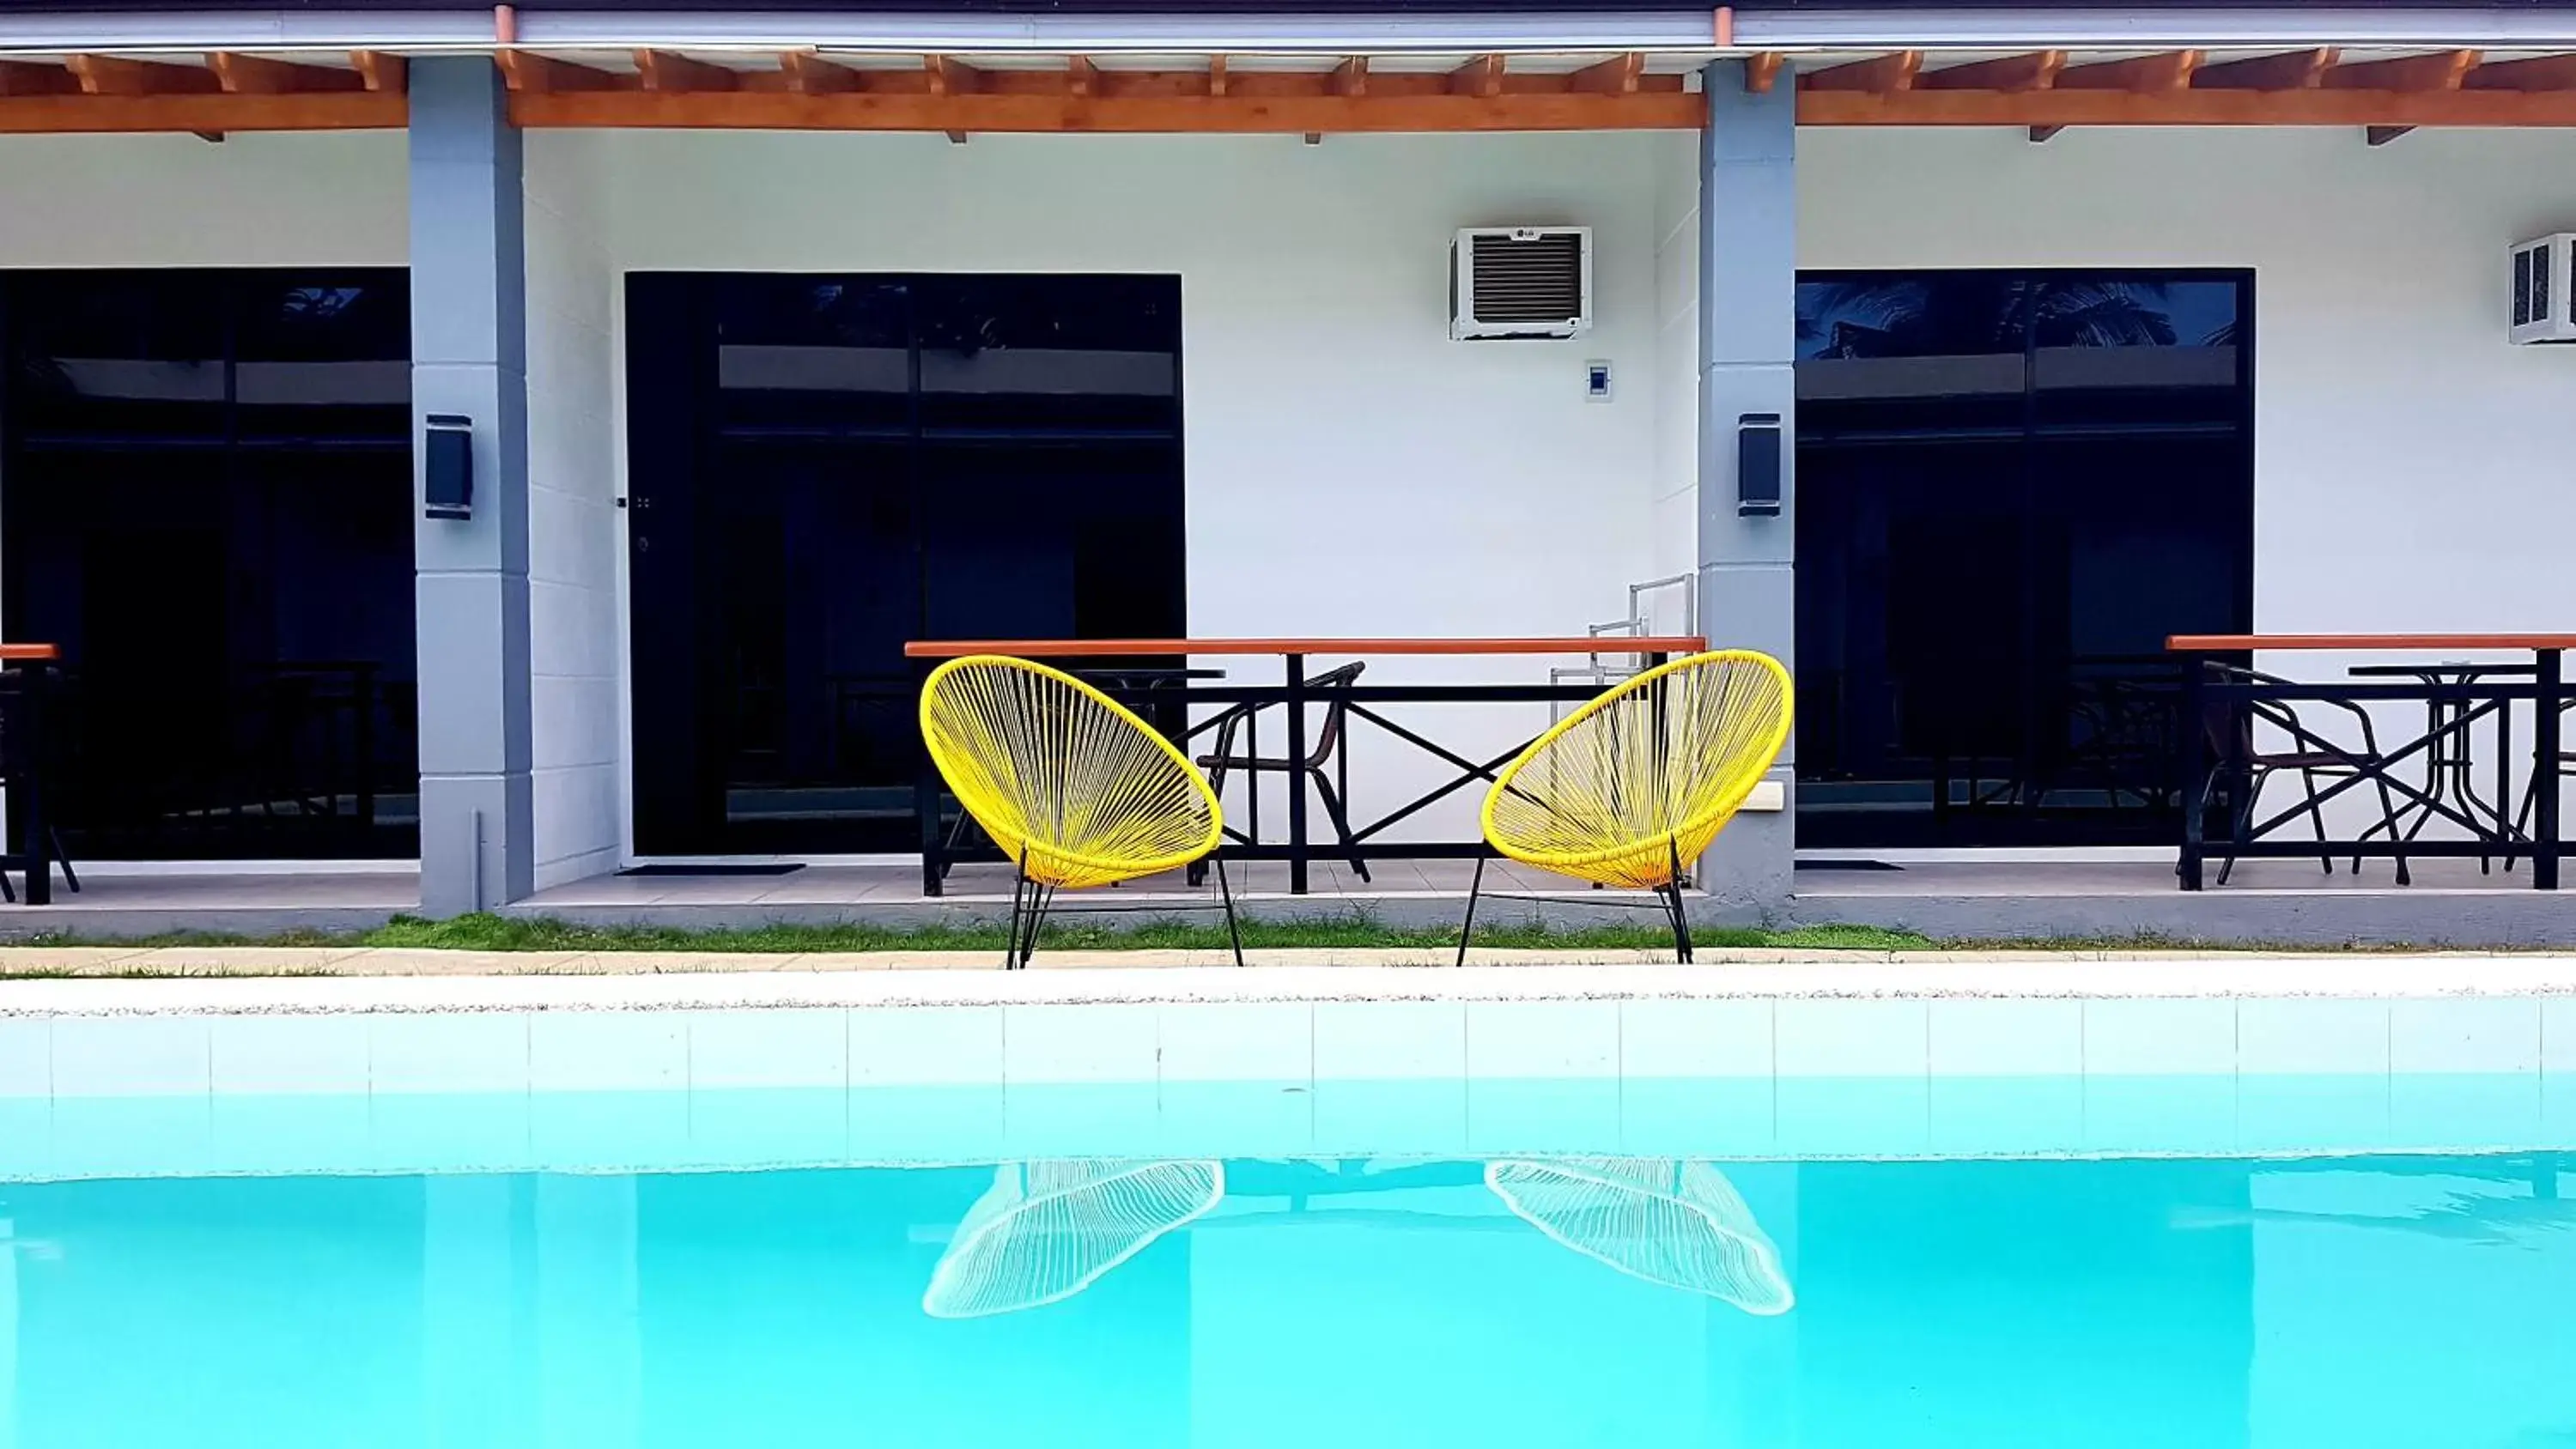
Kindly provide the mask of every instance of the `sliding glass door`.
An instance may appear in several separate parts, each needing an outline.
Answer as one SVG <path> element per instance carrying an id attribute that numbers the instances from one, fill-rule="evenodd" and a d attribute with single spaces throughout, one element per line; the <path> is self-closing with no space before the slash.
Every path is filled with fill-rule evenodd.
<path id="1" fill-rule="evenodd" d="M 1810 847 L 2161 842 L 2174 837 L 2175 676 L 2161 645 L 2170 633 L 2242 631 L 2252 623 L 2252 279 L 2242 272 L 1944 272 L 1804 273 L 1798 294 L 1798 482 L 1799 844 Z"/>
<path id="2" fill-rule="evenodd" d="M 912 639 L 1173 636 L 1184 629 L 1178 281 L 1170 277 L 634 275 L 628 284 L 636 847 L 655 854 L 888 852 L 918 848 L 913 796 L 918 670 L 900 651 Z"/>
<path id="3" fill-rule="evenodd" d="M 0 568 L 9 638 L 59 644 L 66 684 L 52 815 L 73 858 L 407 857 L 418 853 L 408 279 L 402 270 L 17 271 L 0 279 Z"/>

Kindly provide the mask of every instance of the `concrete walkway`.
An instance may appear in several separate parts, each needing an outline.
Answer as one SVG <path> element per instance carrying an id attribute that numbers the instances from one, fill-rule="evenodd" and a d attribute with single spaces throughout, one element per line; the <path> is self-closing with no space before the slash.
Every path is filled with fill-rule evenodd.
<path id="1" fill-rule="evenodd" d="M 1685 967 L 1636 953 L 1584 963 L 1546 952 L 1483 952 L 1465 969 L 1430 963 L 1422 952 L 1267 952 L 1261 969 L 1238 970 L 1203 953 L 1063 952 L 1052 969 L 1006 973 L 954 952 L 835 956 L 662 955 L 165 948 L 132 952 L 2 951 L 0 1015 L 652 1010 L 678 1008 L 1020 1004 L 1100 1002 L 1602 1000 L 1757 997 L 1778 999 L 2576 997 L 2576 957 L 2532 955 L 2259 955 L 1736 951 Z M 28 979 L 40 962 L 55 979 Z"/>

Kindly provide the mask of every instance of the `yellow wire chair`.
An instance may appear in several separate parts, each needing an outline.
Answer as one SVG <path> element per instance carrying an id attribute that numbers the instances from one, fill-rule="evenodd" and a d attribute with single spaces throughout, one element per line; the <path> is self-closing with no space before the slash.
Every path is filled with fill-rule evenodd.
<path id="1" fill-rule="evenodd" d="M 1532 743 L 1498 776 L 1482 807 L 1482 833 L 1492 851 L 1510 859 L 1602 886 L 1653 890 L 1669 916 L 1680 961 L 1693 959 L 1682 889 L 1689 883 L 1685 868 L 1704 852 L 1776 760 L 1786 743 L 1792 716 L 1791 677 L 1779 661 L 1757 651 L 1729 650 L 1694 655 L 1649 669 L 1589 702 Z M 1464 964 L 1485 863 L 1479 856 L 1457 958 Z"/>
<path id="2" fill-rule="evenodd" d="M 984 655 L 955 658 L 935 668 L 924 683 L 920 709 L 921 730 L 932 761 L 963 808 L 1016 865 L 1007 968 L 1026 966 L 1057 889 L 1111 884 L 1178 868 L 1212 855 L 1222 838 L 1219 800 L 1202 774 L 1160 733 L 1100 690 L 1070 675 L 1027 660 Z M 1234 954 L 1241 964 L 1241 945 L 1223 860 L 1215 862 Z"/>

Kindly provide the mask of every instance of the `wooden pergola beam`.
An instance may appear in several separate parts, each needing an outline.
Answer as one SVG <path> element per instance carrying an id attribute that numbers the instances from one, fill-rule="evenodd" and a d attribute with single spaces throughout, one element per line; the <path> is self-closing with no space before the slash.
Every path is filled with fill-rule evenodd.
<path id="1" fill-rule="evenodd" d="M 935 97 L 973 94 L 983 89 L 984 73 L 944 55 L 924 55 L 923 64 L 929 94 Z"/>
<path id="2" fill-rule="evenodd" d="M 2462 84 L 2466 89 L 2535 92 L 2576 90 L 2576 55 L 2550 55 L 2476 65 L 2463 79 Z"/>
<path id="3" fill-rule="evenodd" d="M 649 92 L 712 91 L 731 91 L 741 88 L 741 76 L 735 71 L 664 50 L 640 49 L 634 52 L 634 60 L 642 89 Z"/>
<path id="4" fill-rule="evenodd" d="M 1476 96 L 1419 92 L 1339 96 L 1317 89 L 1299 93 L 1245 92 L 1240 75 L 1225 97 L 1194 93 L 1089 98 L 1030 92 L 800 94 L 782 89 L 727 92 L 516 91 L 511 98 L 511 115 L 521 126 L 1026 133 L 1335 133 L 1693 129 L 1705 124 L 1705 98 L 1676 88 L 1609 96 L 1566 89 Z"/>
<path id="5" fill-rule="evenodd" d="M 2065 66 L 2066 53 L 2061 50 L 2048 50 L 1917 73 L 1912 87 L 1918 89 L 2022 92 L 2050 89 Z"/>
<path id="6" fill-rule="evenodd" d="M 854 91 L 860 88 L 861 76 L 854 69 L 824 60 L 810 51 L 786 52 L 780 56 L 780 68 L 788 91 L 804 94 L 828 94 Z"/>
<path id="7" fill-rule="evenodd" d="M 1574 71 L 1569 77 L 1568 85 L 1571 90 L 1597 94 L 1614 95 L 1632 94 L 1637 90 L 1643 73 L 1644 57 L 1642 53 L 1629 52 Z"/>
<path id="8" fill-rule="evenodd" d="M 1920 51 L 1901 51 L 1867 60 L 1848 63 L 1800 75 L 1797 82 L 1801 91 L 1821 92 L 1892 93 L 1910 91 L 1914 86 L 1924 57 Z"/>
<path id="9" fill-rule="evenodd" d="M 222 89 L 215 72 L 203 67 L 89 54 L 71 56 L 66 63 L 84 95 L 129 97 L 218 93 Z"/>
<path id="10" fill-rule="evenodd" d="M 1499 54 L 1484 54 L 1476 57 L 1449 74 L 1449 88 L 1454 94 L 1482 98 L 1489 98 L 1501 94 L 1505 71 L 1505 58 Z"/>
<path id="11" fill-rule="evenodd" d="M 1901 93 L 1809 92 L 1800 96 L 1798 118 L 1801 125 L 1990 126 L 2289 126 L 2362 128 L 2372 126 L 2486 127 L 2576 127 L 2576 90 L 2526 91 L 2490 89 L 2379 91 L 2331 87 L 2276 91 L 2192 88 L 2159 93 L 2066 89 L 2062 78 L 2058 89 L 2031 93 L 1915 90 Z"/>
<path id="12" fill-rule="evenodd" d="M 2116 61 L 2069 67 L 2058 73 L 2055 89 L 2120 91 L 2150 95 L 2187 89 L 2202 57 L 2198 50 L 2182 50 Z"/>
<path id="13" fill-rule="evenodd" d="M 1220 53 L 1209 58 L 1207 77 L 1207 93 L 1212 97 L 1223 97 L 1228 94 L 1228 58 Z"/>
<path id="14" fill-rule="evenodd" d="M 367 89 L 364 79 L 356 70 L 291 63 L 236 53 L 216 52 L 208 60 L 222 91 L 238 94 L 279 94 L 356 91 Z"/>
<path id="15" fill-rule="evenodd" d="M 1068 94 L 1079 97 L 1090 97 L 1099 89 L 1099 72 L 1097 66 L 1088 57 L 1077 55 L 1068 58 L 1065 73 L 1065 84 Z"/>
<path id="16" fill-rule="evenodd" d="M 2193 75 L 2189 84 L 2201 89 L 2291 90 L 2316 88 L 2338 61 L 2339 51 L 2331 46 L 2273 55 L 2253 57 L 2200 66 Z"/>
<path id="17" fill-rule="evenodd" d="M 246 132 L 399 129 L 408 124 L 408 98 L 400 92 L 314 92 L 267 95 L 219 92 L 125 95 L 51 93 L 0 96 L 0 134 L 97 134 L 184 133 L 217 136 Z"/>
<path id="18" fill-rule="evenodd" d="M 1341 61 L 1330 73 L 1330 86 L 1332 95 L 1348 98 L 1364 97 L 1367 88 L 1368 58 L 1355 56 Z"/>
<path id="19" fill-rule="evenodd" d="M 1747 57 L 1745 64 L 1745 89 L 1751 94 L 1769 93 L 1785 65 L 1785 56 L 1776 52 L 1759 52 Z"/>
<path id="20" fill-rule="evenodd" d="M 81 93 L 81 83 L 66 66 L 18 61 L 0 61 L 0 97 L 71 95 Z"/>
<path id="21" fill-rule="evenodd" d="M 2479 51 L 2456 50 L 2334 67 L 2324 78 L 2324 85 L 2330 88 L 2392 92 L 2436 92 L 2460 90 L 2467 76 L 2478 63 Z"/>
<path id="22" fill-rule="evenodd" d="M 628 90 L 627 78 L 592 67 L 574 64 L 528 51 L 504 49 L 496 53 L 495 60 L 503 75 L 507 89 L 518 93 L 599 92 Z"/>

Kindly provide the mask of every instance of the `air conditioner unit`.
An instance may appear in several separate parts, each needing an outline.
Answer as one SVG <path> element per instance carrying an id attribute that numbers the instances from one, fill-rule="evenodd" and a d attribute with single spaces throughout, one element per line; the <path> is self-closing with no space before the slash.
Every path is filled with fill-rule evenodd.
<path id="1" fill-rule="evenodd" d="M 1592 238 L 1586 227 L 1465 228 L 1456 233 L 1452 248 L 1453 340 L 1572 338 L 1587 332 L 1592 324 Z"/>
<path id="2" fill-rule="evenodd" d="M 2576 342 L 2576 286 L 2571 286 L 2571 254 L 2576 254 L 2576 233 L 2557 233 L 2517 244 L 2511 249 L 2512 293 L 2510 341 L 2516 344 Z"/>

